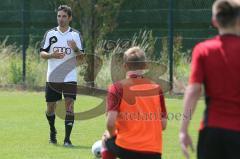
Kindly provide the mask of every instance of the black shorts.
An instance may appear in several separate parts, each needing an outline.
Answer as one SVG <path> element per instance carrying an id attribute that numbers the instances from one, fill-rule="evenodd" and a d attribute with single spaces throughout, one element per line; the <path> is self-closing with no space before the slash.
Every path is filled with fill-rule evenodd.
<path id="1" fill-rule="evenodd" d="M 115 139 L 115 137 L 113 138 L 108 139 L 105 143 L 106 147 L 108 150 L 109 151 L 114 154 L 121 159 L 161 159 L 161 154 L 159 153 L 150 153 L 138 152 L 129 150 L 122 148 L 115 144 L 116 137 Z"/>
<path id="2" fill-rule="evenodd" d="M 240 132 L 237 132 L 229 130 L 218 128 L 204 128 L 204 129 L 200 131 L 199 135 L 198 146 L 198 154 L 197 152 L 198 159 L 240 159 Z"/>
<path id="3" fill-rule="evenodd" d="M 71 98 L 75 100 L 76 100 L 77 86 L 77 82 L 68 82 L 60 83 L 46 82 L 45 95 L 46 102 L 55 102 L 62 99 L 62 93 L 64 96 L 64 98 L 69 97 L 67 98 Z"/>

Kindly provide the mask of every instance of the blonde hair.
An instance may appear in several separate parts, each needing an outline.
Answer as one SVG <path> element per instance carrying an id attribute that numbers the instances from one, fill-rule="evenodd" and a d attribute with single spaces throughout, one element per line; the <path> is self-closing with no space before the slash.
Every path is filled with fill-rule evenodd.
<path id="1" fill-rule="evenodd" d="M 128 49 L 128 50 L 124 52 L 123 60 L 126 65 L 127 65 L 130 70 L 143 69 L 145 66 L 146 62 L 146 58 L 145 53 L 140 47 L 136 46 L 134 47 L 132 47 Z"/>
<path id="2" fill-rule="evenodd" d="M 234 26 L 236 24 L 237 20 L 237 18 L 240 18 L 240 1 L 238 0 L 216 0 L 213 5 L 212 9 L 212 13 L 213 15 L 216 19 L 220 26 L 221 27 L 225 28 L 230 26 Z"/>

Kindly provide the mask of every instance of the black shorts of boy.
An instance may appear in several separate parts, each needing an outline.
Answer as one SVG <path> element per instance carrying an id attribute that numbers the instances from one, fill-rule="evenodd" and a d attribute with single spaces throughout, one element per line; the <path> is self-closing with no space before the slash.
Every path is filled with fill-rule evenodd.
<path id="1" fill-rule="evenodd" d="M 161 153 L 149 152 L 144 152 L 128 150 L 121 147 L 117 145 L 116 146 L 115 140 L 116 142 L 116 137 L 108 139 L 105 142 L 106 147 L 108 151 L 109 151 L 121 159 L 161 159 Z"/>

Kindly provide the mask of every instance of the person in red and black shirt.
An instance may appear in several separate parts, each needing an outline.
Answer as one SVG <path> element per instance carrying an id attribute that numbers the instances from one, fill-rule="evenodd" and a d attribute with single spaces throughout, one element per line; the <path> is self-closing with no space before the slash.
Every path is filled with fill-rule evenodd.
<path id="1" fill-rule="evenodd" d="M 189 116 L 188 112 L 194 112 L 198 99 L 201 93 L 202 84 L 205 91 L 206 108 L 200 129 L 198 143 L 197 153 L 198 159 L 240 159 L 240 80 L 240 37 L 238 36 L 240 32 L 240 0 L 217 0 L 213 6 L 213 14 L 212 23 L 218 28 L 219 34 L 213 38 L 200 43 L 196 45 L 193 51 L 192 59 L 191 72 L 189 81 L 189 85 L 185 93 L 184 102 L 184 112 L 185 116 Z M 189 156 L 187 149 L 189 146 L 193 148 L 191 138 L 188 133 L 189 118 L 185 118 L 182 122 L 179 136 L 182 150 L 187 159 Z"/>
<path id="2" fill-rule="evenodd" d="M 146 64 L 145 53 L 138 47 L 133 47 L 124 52 L 124 65 L 127 72 L 125 80 L 118 81 L 110 86 L 108 90 L 107 101 L 107 121 L 106 125 L 107 129 L 103 137 L 102 159 L 114 159 L 118 157 L 122 159 L 161 159 L 162 151 L 162 131 L 166 128 L 167 120 L 167 116 L 163 93 L 161 87 L 157 84 L 143 75 Z"/>

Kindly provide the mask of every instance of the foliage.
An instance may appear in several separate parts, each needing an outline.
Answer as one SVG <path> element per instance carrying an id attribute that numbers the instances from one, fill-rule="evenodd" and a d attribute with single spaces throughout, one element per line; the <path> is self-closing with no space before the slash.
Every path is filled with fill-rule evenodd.
<path id="1" fill-rule="evenodd" d="M 189 71 L 190 55 L 190 51 L 183 51 L 183 44 L 182 42 L 183 40 L 181 36 L 176 36 L 175 38 L 174 36 L 173 54 L 174 73 L 174 75 L 178 80 L 178 78 L 182 79 L 188 76 Z M 168 65 L 168 40 L 167 38 L 163 38 L 162 42 L 162 46 L 161 57 L 160 62 L 166 65 Z"/>
<path id="2" fill-rule="evenodd" d="M 95 50 L 97 54 L 96 55 L 100 57 L 103 61 L 103 65 L 101 70 L 98 74 L 97 78 L 96 79 L 97 86 L 101 88 L 105 88 L 114 81 L 111 76 L 112 71 L 114 70 L 114 72 L 118 72 L 119 73 L 114 75 L 117 76 L 117 75 L 121 76 L 122 72 L 122 61 L 118 59 L 118 57 L 122 59 L 122 58 L 124 51 L 129 48 L 134 46 L 138 46 L 144 50 L 148 59 L 151 60 L 153 59 L 154 51 L 154 47 L 156 40 L 153 36 L 151 30 L 141 30 L 137 33 L 130 39 L 124 43 L 122 42 L 125 42 L 119 39 L 116 41 L 111 41 L 112 47 L 111 45 L 112 50 L 108 50 L 108 54 L 106 54 L 106 48 L 104 47 L 109 42 L 105 40 L 99 41 L 99 42 Z M 114 65 L 110 65 L 113 61 Z M 118 79 L 120 78 L 116 77 L 114 78 Z M 114 67 L 114 69 L 112 68 L 110 67 Z"/>
<path id="3" fill-rule="evenodd" d="M 113 46 L 111 50 L 106 50 L 105 46 L 110 41 L 102 40 L 98 41 L 95 49 L 96 55 L 101 58 L 103 64 L 100 71 L 97 76 L 96 80 L 97 86 L 104 89 L 113 82 L 111 75 L 112 68 L 111 63 L 113 56 L 117 54 L 121 54 L 128 48 L 132 46 L 140 46 L 145 51 L 147 56 L 149 60 L 155 60 L 154 56 L 154 48 L 156 40 L 152 35 L 152 31 L 146 30 L 141 30 L 137 33 L 130 39 L 123 44 L 123 40 L 118 39 L 118 40 L 111 43 Z M 22 62 L 21 49 L 13 45 L 6 45 L 6 40 L 0 43 L 0 59 L 1 57 L 0 66 L 0 84 L 22 84 Z M 30 39 L 30 44 L 27 50 L 26 71 L 26 83 L 28 87 L 43 86 L 45 85 L 46 77 L 47 65 L 47 61 L 40 59 L 38 52 L 38 44 L 34 44 Z M 189 52 L 183 52 L 182 47 L 182 38 L 177 36 L 174 40 L 174 77 L 179 80 L 183 81 L 187 81 L 189 70 Z M 168 64 L 167 39 L 163 39 L 162 43 L 163 43 L 162 47 L 160 63 L 167 65 Z M 84 84 L 84 74 L 88 71 L 86 63 L 78 68 L 79 74 L 79 84 Z M 119 71 L 120 64 L 115 64 L 117 67 L 114 66 L 114 71 Z M 166 79 L 168 78 L 166 73 L 163 78 Z"/>
<path id="4" fill-rule="evenodd" d="M 21 48 L 16 46 L 15 44 L 9 45 L 6 44 L 6 43 L 8 39 L 7 38 L 2 42 L 0 42 L 0 59 L 1 57 L 0 66 L 0 84 L 23 84 L 22 77 L 22 61 Z M 38 44 L 33 44 L 31 40 L 30 39 L 30 44 L 26 52 L 26 79 L 25 84 L 26 84 L 31 87 L 36 86 L 40 86 L 44 85 L 46 77 L 46 73 L 47 65 L 46 61 L 42 60 L 40 60 L 40 58 L 38 54 Z"/>

